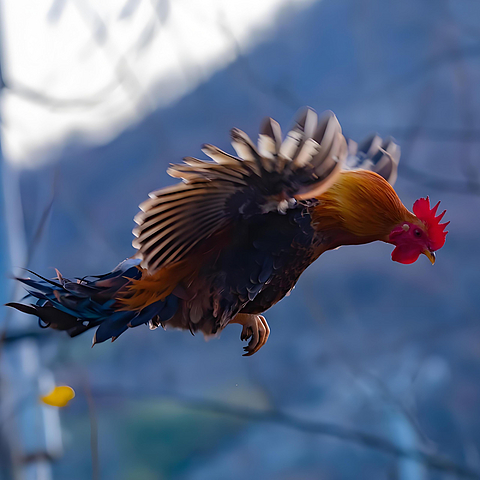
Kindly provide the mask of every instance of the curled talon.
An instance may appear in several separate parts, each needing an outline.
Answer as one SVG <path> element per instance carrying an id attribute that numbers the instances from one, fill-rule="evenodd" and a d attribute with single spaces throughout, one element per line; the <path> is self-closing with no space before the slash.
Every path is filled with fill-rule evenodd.
<path id="1" fill-rule="evenodd" d="M 250 341 L 244 348 L 245 354 L 242 356 L 250 356 L 257 352 L 266 342 L 270 333 L 270 329 L 264 317 L 260 315 L 246 314 L 239 314 L 229 323 L 240 323 L 243 327 L 240 337 L 242 341 Z"/>
<path id="2" fill-rule="evenodd" d="M 242 332 L 240 337 L 242 341 L 248 340 L 249 338 L 253 336 L 253 331 L 251 327 L 247 325 L 243 327 Z"/>

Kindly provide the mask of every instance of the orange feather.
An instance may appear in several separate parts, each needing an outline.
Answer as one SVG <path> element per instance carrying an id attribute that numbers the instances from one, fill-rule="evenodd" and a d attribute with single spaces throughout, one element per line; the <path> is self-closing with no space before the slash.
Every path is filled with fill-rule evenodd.
<path id="1" fill-rule="evenodd" d="M 127 311 L 140 310 L 157 301 L 163 300 L 170 295 L 180 282 L 188 283 L 189 279 L 193 278 L 197 273 L 200 266 L 198 262 L 192 261 L 191 257 L 177 262 L 173 263 L 159 270 L 153 274 L 149 274 L 146 269 L 142 269 L 142 277 L 138 280 L 132 280 L 119 294 L 117 301 L 120 306 L 117 310 L 122 311 Z"/>
<path id="2" fill-rule="evenodd" d="M 337 181 L 325 192 L 317 198 L 319 204 L 312 208 L 312 223 L 319 230 L 340 230 L 348 233 L 356 237 L 362 237 L 382 239 L 388 235 L 394 226 L 406 221 L 418 223 L 418 219 L 404 206 L 392 187 L 384 178 L 373 172 L 364 170 L 342 171 Z"/>

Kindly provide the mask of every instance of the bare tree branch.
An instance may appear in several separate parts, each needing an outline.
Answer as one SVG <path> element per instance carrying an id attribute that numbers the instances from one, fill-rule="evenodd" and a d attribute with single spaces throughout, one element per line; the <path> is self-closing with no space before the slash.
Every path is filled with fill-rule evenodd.
<path id="1" fill-rule="evenodd" d="M 113 81 L 95 93 L 87 97 L 73 98 L 59 98 L 48 95 L 24 85 L 20 82 L 4 81 L 4 86 L 8 91 L 17 96 L 36 103 L 47 106 L 53 109 L 68 109 L 91 108 L 96 106 L 105 102 L 110 94 L 119 86 L 117 81 Z"/>
<path id="2" fill-rule="evenodd" d="M 247 57 L 243 53 L 235 36 L 223 17 L 219 17 L 218 22 L 225 36 L 229 38 L 234 46 L 240 63 L 243 67 L 246 77 L 256 89 L 269 96 L 287 107 L 296 109 L 303 103 L 299 96 L 284 86 L 276 86 L 268 85 L 262 81 L 251 67 Z M 405 128 L 399 127 L 391 127 L 392 135 L 409 140 L 413 142 L 420 137 L 435 141 L 480 142 L 480 130 L 474 129 L 450 129 L 425 127 L 420 124 Z M 413 182 L 446 192 L 480 196 L 480 184 L 473 179 L 466 182 L 442 179 L 406 165 L 402 161 L 398 174 Z M 385 90 L 401 86 L 412 78 L 418 78 L 439 66 L 480 54 L 480 46 L 463 49 L 462 51 L 456 50 L 449 51 L 433 58 L 428 61 L 420 68 L 415 69 L 397 82 L 389 86 Z M 373 132 L 379 129 L 371 128 Z M 362 129 L 366 128 L 363 124 Z"/>
<path id="3" fill-rule="evenodd" d="M 410 408 L 396 395 L 389 388 L 382 378 L 363 367 L 361 359 L 352 357 L 351 352 L 344 346 L 342 337 L 337 335 L 330 327 L 329 323 L 325 321 L 321 306 L 315 294 L 311 289 L 311 284 L 307 284 L 307 292 L 304 292 L 303 299 L 303 303 L 309 312 L 311 317 L 322 327 L 322 336 L 326 335 L 329 350 L 333 350 L 332 360 L 336 360 L 346 366 L 353 378 L 361 380 L 365 382 L 379 394 L 384 403 L 391 406 L 402 415 L 416 433 L 418 437 L 423 443 L 423 447 L 432 452 L 435 443 L 429 438 L 421 427 L 418 419 Z M 345 313 L 348 318 L 355 318 L 359 321 L 358 313 L 347 296 L 344 302 Z"/>
<path id="4" fill-rule="evenodd" d="M 426 453 L 420 450 L 402 448 L 385 438 L 330 422 L 312 421 L 299 418 L 282 412 L 278 410 L 263 410 L 234 406 L 227 403 L 175 395 L 161 395 L 152 397 L 158 400 L 169 400 L 190 409 L 239 418 L 243 420 L 261 423 L 271 423 L 307 433 L 326 436 L 369 448 L 400 458 L 406 458 L 420 462 L 431 469 L 456 475 L 461 478 L 480 479 L 480 473 L 466 466 L 460 465 L 442 456 Z M 94 396 L 100 398 L 118 397 L 110 390 L 103 392 L 96 390 Z M 151 399 L 150 395 L 140 396 L 136 390 L 131 396 L 134 400 Z M 124 398 L 125 392 L 121 393 Z"/>
<path id="5" fill-rule="evenodd" d="M 476 124 L 475 112 L 472 103 L 474 90 L 468 64 L 461 55 L 455 62 L 453 71 L 457 81 L 453 84 L 458 86 L 457 91 L 461 120 L 465 129 Z M 478 172 L 472 162 L 472 150 L 470 142 L 464 142 L 460 144 L 461 150 L 459 156 L 464 175 L 468 183 L 478 181 Z M 450 35 L 455 36 L 452 40 L 453 48 L 460 52 L 462 51 L 462 45 L 459 27 L 454 17 L 448 7 L 448 0 L 443 1 L 448 17 L 448 21 L 455 27 Z"/>
<path id="6" fill-rule="evenodd" d="M 104 49 L 109 59 L 113 61 L 115 78 L 96 92 L 88 96 L 73 98 L 59 98 L 42 92 L 28 86 L 17 80 L 3 80 L 3 85 L 8 91 L 17 96 L 33 102 L 56 110 L 92 108 L 106 102 L 113 92 L 120 86 L 128 93 L 137 107 L 143 103 L 151 107 L 153 103 L 143 88 L 137 76 L 129 65 L 126 56 L 116 53 L 108 41 L 108 31 L 103 21 L 96 12 L 81 0 L 72 0 L 87 27 L 91 30 L 92 36 L 96 44 Z"/>
<path id="7" fill-rule="evenodd" d="M 143 107 L 152 108 L 154 104 L 149 95 L 144 89 L 138 77 L 134 71 L 130 66 L 125 55 L 119 54 L 109 40 L 108 31 L 104 22 L 95 10 L 90 7 L 86 0 L 72 0 L 73 5 L 75 6 L 85 24 L 91 31 L 92 36 L 99 47 L 102 47 L 108 59 L 114 63 L 114 70 L 116 74 L 118 82 L 130 96 L 136 108 L 142 110 Z"/>
<path id="8" fill-rule="evenodd" d="M 245 75 L 251 84 L 259 91 L 266 95 L 274 98 L 275 100 L 289 108 L 298 109 L 303 103 L 302 99 L 294 92 L 282 86 L 273 86 L 266 83 L 260 78 L 251 66 L 249 60 L 243 53 L 236 37 L 227 23 L 225 16 L 221 13 L 218 17 L 217 21 L 220 28 L 224 35 L 233 45 L 239 63 L 243 69 Z"/>

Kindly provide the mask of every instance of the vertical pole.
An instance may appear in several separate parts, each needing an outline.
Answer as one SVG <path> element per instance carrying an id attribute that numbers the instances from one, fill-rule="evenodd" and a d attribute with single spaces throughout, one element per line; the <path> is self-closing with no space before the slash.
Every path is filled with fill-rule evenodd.
<path id="1" fill-rule="evenodd" d="M 37 338 L 28 335 L 35 326 L 17 311 L 9 311 L 2 305 L 9 300 L 14 300 L 15 287 L 11 277 L 12 273 L 16 274 L 18 267 L 25 265 L 27 254 L 27 244 L 24 226 L 20 187 L 20 171 L 7 161 L 3 156 L 0 136 L 0 219 L 0 264 L 0 435 L 8 451 L 6 457 L 10 458 L 12 477 L 18 480 L 52 480 L 51 459 L 61 453 L 61 435 L 58 411 L 39 402 L 39 396 L 54 386 L 53 375 L 41 365 Z M 6 88 L 2 73 L 3 55 L 0 37 L 0 101 Z M 0 125 L 2 120 L 0 111 Z"/>

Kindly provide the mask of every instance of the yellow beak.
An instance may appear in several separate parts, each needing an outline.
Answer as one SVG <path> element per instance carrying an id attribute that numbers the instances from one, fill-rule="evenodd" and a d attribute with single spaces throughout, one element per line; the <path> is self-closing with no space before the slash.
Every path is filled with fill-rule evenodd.
<path id="1" fill-rule="evenodd" d="M 425 249 L 422 253 L 429 259 L 432 265 L 436 264 L 435 263 L 436 258 L 435 253 L 429 250 L 430 249 Z"/>

